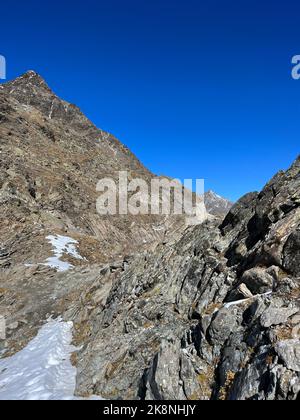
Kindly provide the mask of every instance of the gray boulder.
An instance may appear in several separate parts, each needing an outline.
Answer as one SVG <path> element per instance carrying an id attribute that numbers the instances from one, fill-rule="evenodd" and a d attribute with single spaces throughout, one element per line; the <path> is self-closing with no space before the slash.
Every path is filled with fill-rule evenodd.
<path id="1" fill-rule="evenodd" d="M 284 363 L 287 368 L 296 372 L 300 372 L 300 343 L 299 339 L 290 339 L 292 340 L 287 340 L 278 342 L 275 346 L 275 349 L 280 358 L 282 359 Z"/>
<path id="2" fill-rule="evenodd" d="M 254 295 L 257 294 L 262 294 L 271 291 L 273 288 L 274 278 L 263 269 L 261 268 L 254 268 L 245 272 L 242 277 L 242 281 Z"/>
<path id="3" fill-rule="evenodd" d="M 298 308 L 279 308 L 270 306 L 263 314 L 262 314 L 260 322 L 263 327 L 267 328 L 272 326 L 273 325 L 279 325 L 285 323 L 292 315 L 296 314 L 299 310 Z"/>

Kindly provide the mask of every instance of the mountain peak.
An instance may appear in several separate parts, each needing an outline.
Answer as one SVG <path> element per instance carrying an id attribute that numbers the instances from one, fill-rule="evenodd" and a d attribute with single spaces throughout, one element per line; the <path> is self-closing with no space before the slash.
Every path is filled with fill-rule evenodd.
<path id="1" fill-rule="evenodd" d="M 217 194 L 214 191 L 210 190 L 205 193 L 205 203 L 208 213 L 218 216 L 223 216 L 227 214 L 231 208 L 233 204 L 233 203 Z"/>
<path id="2" fill-rule="evenodd" d="M 32 70 L 28 70 L 25 74 L 26 74 L 30 76 L 39 76 L 40 78 L 40 76 L 36 71 Z"/>
<path id="3" fill-rule="evenodd" d="M 22 75 L 11 81 L 2 85 L 5 90 L 5 88 L 12 93 L 11 90 L 15 91 L 15 89 L 26 89 L 28 93 L 29 90 L 33 90 L 33 87 L 37 87 L 45 90 L 49 93 L 53 93 L 41 75 L 39 75 L 36 71 L 32 70 L 30 70 L 28 71 Z"/>
<path id="4" fill-rule="evenodd" d="M 42 76 L 35 71 L 33 70 L 29 70 L 21 76 L 20 75 L 20 79 L 31 81 L 31 82 L 36 81 L 41 82 L 46 84 L 46 83 Z"/>
<path id="5" fill-rule="evenodd" d="M 0 88 L 2 92 L 13 98 L 23 105 L 34 107 L 47 117 L 51 119 L 53 118 L 67 121 L 81 120 L 86 126 L 87 124 L 86 118 L 83 118 L 78 109 L 70 104 L 59 98 L 48 85 L 44 78 L 34 70 L 30 70 L 13 80 L 1 85 Z"/>
<path id="6" fill-rule="evenodd" d="M 208 190 L 206 193 L 207 196 L 217 197 L 222 198 L 212 190 Z"/>

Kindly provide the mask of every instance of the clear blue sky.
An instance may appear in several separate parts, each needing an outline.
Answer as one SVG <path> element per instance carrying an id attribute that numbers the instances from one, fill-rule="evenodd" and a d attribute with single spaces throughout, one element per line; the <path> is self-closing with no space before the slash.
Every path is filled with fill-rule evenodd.
<path id="1" fill-rule="evenodd" d="M 289 166 L 299 153 L 300 109 L 300 82 L 291 78 L 291 56 L 300 53 L 300 1 L 216 0 L 128 0 L 42 1 L 28 0 L 24 2 L 5 2 L 1 4 L 0 53 L 7 58 L 8 79 L 12 79 L 29 69 L 37 70 L 59 95 L 76 104 L 101 128 L 113 133 L 135 153 L 153 172 L 180 178 L 206 178 L 206 187 L 234 200 L 248 191 L 260 189 L 274 173 Z"/>

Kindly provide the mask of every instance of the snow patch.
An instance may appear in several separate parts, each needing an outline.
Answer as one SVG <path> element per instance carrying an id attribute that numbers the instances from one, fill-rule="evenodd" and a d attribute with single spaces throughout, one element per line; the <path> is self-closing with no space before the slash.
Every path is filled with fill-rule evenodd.
<path id="1" fill-rule="evenodd" d="M 0 359 L 0 400 L 71 400 L 75 399 L 74 394 L 76 383 L 76 368 L 71 365 L 70 358 L 71 354 L 77 349 L 71 345 L 73 322 L 63 322 L 59 319 L 57 320 L 50 320 L 41 329 L 36 337 L 22 350 L 11 357 L 4 359 Z"/>
<path id="2" fill-rule="evenodd" d="M 272 295 L 272 293 L 274 292 L 270 291 L 263 294 L 254 295 L 253 297 L 248 298 L 240 300 L 227 303 L 222 306 L 227 309 L 233 306 L 239 305 L 243 303 L 248 302 L 255 299 L 259 297 L 262 297 Z"/>
<path id="3" fill-rule="evenodd" d="M 53 112 L 55 99 L 54 99 L 51 104 L 51 106 L 49 116 L 49 117 L 47 118 L 52 119 Z"/>
<path id="4" fill-rule="evenodd" d="M 47 258 L 46 263 L 39 263 L 36 265 L 41 265 L 55 269 L 59 272 L 64 272 L 69 270 L 73 268 L 73 265 L 65 261 L 61 261 L 62 255 L 68 255 L 76 259 L 81 260 L 85 260 L 78 252 L 75 245 L 78 245 L 78 241 L 66 236 L 58 235 L 50 235 L 45 238 L 52 244 L 54 256 Z M 30 264 L 26 263 L 24 267 L 31 267 L 36 264 Z"/>
<path id="5" fill-rule="evenodd" d="M 65 253 L 76 259 L 83 260 L 80 254 L 77 252 L 76 245 L 78 245 L 78 241 L 73 239 L 69 237 L 58 235 L 52 236 L 54 235 L 50 235 L 45 238 L 51 243 L 53 247 L 54 257 L 49 257 L 43 265 L 56 269 L 60 272 L 64 272 L 74 267 L 70 263 L 59 260 Z"/>

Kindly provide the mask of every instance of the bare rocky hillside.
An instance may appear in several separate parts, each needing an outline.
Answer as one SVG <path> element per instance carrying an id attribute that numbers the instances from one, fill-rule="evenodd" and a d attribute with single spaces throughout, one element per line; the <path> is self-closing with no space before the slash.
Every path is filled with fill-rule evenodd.
<path id="1" fill-rule="evenodd" d="M 179 228 L 178 219 L 173 220 L 152 216 L 106 218 L 97 214 L 96 209 L 97 192 L 96 185 L 100 179 L 107 177 L 117 180 L 119 171 L 129 171 L 129 179 L 138 177 L 149 181 L 153 176 L 126 147 L 111 135 L 98 129 L 82 114 L 78 108 L 58 98 L 49 88 L 41 77 L 34 72 L 29 72 L 21 77 L 0 87 L 0 141 L 1 146 L 0 163 L 1 241 L 4 247 L 10 248 L 10 257 L 4 262 L 5 266 L 19 262 L 35 264 L 42 261 L 48 246 L 46 236 L 56 234 L 67 234 L 78 241 L 81 255 L 91 262 L 105 262 L 147 248 L 163 238 L 173 223 Z M 16 248 L 21 242 L 22 250 Z"/>

